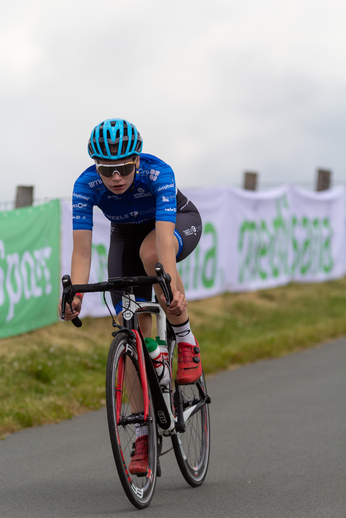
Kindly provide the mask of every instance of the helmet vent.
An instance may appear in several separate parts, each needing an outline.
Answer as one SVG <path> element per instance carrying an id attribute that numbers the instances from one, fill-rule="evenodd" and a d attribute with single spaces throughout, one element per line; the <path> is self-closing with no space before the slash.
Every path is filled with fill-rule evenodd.
<path id="1" fill-rule="evenodd" d="M 90 137 L 88 147 L 89 155 L 93 158 L 102 158 L 108 160 L 124 158 L 128 156 L 139 155 L 142 148 L 142 139 L 135 126 L 122 119 L 111 119 L 104 121 L 94 128 Z"/>

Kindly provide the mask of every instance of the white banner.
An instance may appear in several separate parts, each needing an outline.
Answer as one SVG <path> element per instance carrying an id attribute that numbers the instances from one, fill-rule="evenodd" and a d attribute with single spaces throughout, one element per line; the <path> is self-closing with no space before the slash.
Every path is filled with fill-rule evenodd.
<path id="1" fill-rule="evenodd" d="M 342 277 L 345 273 L 345 188 L 342 186 L 318 193 L 310 192 L 296 186 L 291 188 L 290 204 L 291 210 L 291 245 L 293 257 L 291 265 L 293 280 L 303 282 L 318 282 Z"/>
<path id="2" fill-rule="evenodd" d="M 229 291 L 237 291 L 256 290 L 264 287 L 268 288 L 288 283 L 291 278 L 289 271 L 285 266 L 285 255 L 287 251 L 285 241 L 285 230 L 282 218 L 282 212 L 287 203 L 288 188 L 285 186 L 261 193 L 232 188 L 228 190 L 229 197 L 230 215 L 232 222 L 231 230 L 228 236 L 231 244 L 230 266 L 228 270 L 227 285 Z"/>
<path id="3" fill-rule="evenodd" d="M 230 187 L 183 191 L 199 208 L 203 222 L 203 232 L 199 245 L 192 254 L 177 266 L 183 279 L 188 300 L 194 300 L 206 298 L 229 291 L 250 291 L 284 285 L 291 281 L 308 282 L 319 282 L 342 277 L 345 273 L 345 190 L 343 186 L 319 193 L 311 192 L 292 185 L 286 185 L 264 192 L 254 192 Z M 109 242 L 109 222 L 97 208 L 94 213 L 93 247 L 90 283 L 107 279 L 107 262 Z M 72 210 L 70 204 L 62 201 L 62 274 L 70 272 L 70 262 L 72 251 Z M 88 294 L 83 301 L 82 317 L 87 315 L 100 316 L 109 314 L 100 294 Z"/>
<path id="4" fill-rule="evenodd" d="M 293 185 L 284 186 L 263 192 L 255 192 L 229 187 L 222 190 L 203 190 L 186 193 L 196 204 L 201 213 L 204 224 L 208 222 L 216 228 L 215 251 L 208 251 L 217 259 L 213 266 L 215 272 L 219 272 L 219 277 L 215 275 L 215 283 L 196 290 L 194 286 L 187 285 L 187 298 L 191 300 L 208 297 L 216 293 L 221 273 L 224 279 L 224 287 L 222 291 L 250 291 L 284 285 L 291 281 L 310 282 L 319 282 L 342 277 L 345 273 L 345 190 L 343 186 L 319 193 L 311 192 Z M 199 247 L 207 248 L 205 227 Z M 226 209 L 226 216 L 221 213 L 221 206 Z M 211 209 L 212 205 L 217 208 L 215 214 Z M 200 256 L 197 249 L 193 254 Z"/>

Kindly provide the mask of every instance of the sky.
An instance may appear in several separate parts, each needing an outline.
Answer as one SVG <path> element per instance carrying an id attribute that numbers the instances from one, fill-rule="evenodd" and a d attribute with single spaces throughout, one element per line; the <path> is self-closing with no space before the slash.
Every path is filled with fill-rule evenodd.
<path id="1" fill-rule="evenodd" d="M 287 182 L 315 183 L 317 168 L 331 169 L 333 182 L 346 182 L 346 3 L 342 0 L 176 0 L 172 3 L 161 0 L 59 0 L 2 0 L 0 24 L 0 158 L 1 178 L 0 202 L 14 201 L 17 185 L 34 185 L 34 198 L 70 198 L 75 179 L 92 163 L 87 152 L 87 142 L 93 127 L 107 118 L 121 117 L 135 124 L 144 139 L 143 151 L 157 156 L 172 166 L 180 189 L 242 184 L 244 171 L 258 171 L 260 188 Z"/>

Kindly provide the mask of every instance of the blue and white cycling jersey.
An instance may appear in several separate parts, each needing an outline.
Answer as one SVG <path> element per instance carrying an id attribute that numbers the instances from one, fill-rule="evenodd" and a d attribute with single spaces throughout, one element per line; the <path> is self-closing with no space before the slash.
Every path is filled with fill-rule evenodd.
<path id="1" fill-rule="evenodd" d="M 177 206 L 176 201 L 177 192 L 174 173 L 171 167 L 153 155 L 141 153 L 140 158 L 140 168 L 134 179 L 132 186 L 124 194 L 114 194 L 104 186 L 96 170 L 97 166 L 93 165 L 86 169 L 75 182 L 73 194 L 73 229 L 85 229 L 92 230 L 93 224 L 93 206 L 99 207 L 107 219 L 118 224 L 136 223 L 141 224 L 152 220 L 161 221 L 169 221 L 175 223 Z"/>

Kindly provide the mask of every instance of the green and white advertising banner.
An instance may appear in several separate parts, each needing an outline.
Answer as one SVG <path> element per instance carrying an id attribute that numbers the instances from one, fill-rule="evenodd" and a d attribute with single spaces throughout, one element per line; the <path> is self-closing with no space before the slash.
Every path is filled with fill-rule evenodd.
<path id="1" fill-rule="evenodd" d="M 228 291 L 241 291 L 263 289 L 285 284 L 291 281 L 308 282 L 319 282 L 340 277 L 345 273 L 345 189 L 342 187 L 319 193 L 310 192 L 293 185 L 289 185 L 261 193 L 254 193 L 234 189 L 229 191 L 231 212 L 230 238 L 232 253 L 232 267 L 229 273 Z"/>
<path id="2" fill-rule="evenodd" d="M 35 207 L 29 207 L 0 213 L 0 338 L 18 334 L 51 324 L 57 320 L 58 316 L 57 308 L 59 297 L 60 254 L 60 203 L 58 199 L 49 203 Z"/>
<path id="3" fill-rule="evenodd" d="M 225 188 L 221 193 L 220 189 L 193 191 L 186 193 L 198 207 L 202 215 L 204 226 L 203 234 L 199 247 L 192 255 L 189 261 L 195 265 L 195 271 L 202 273 L 202 283 L 188 284 L 187 295 L 190 300 L 206 297 L 226 291 L 249 291 L 273 287 L 286 284 L 291 281 L 308 282 L 320 282 L 341 277 L 345 274 L 345 190 L 343 186 L 319 193 L 311 192 L 293 185 L 286 185 L 264 192 L 253 192 L 230 187 Z M 184 266 L 182 272 L 184 278 Z"/>

